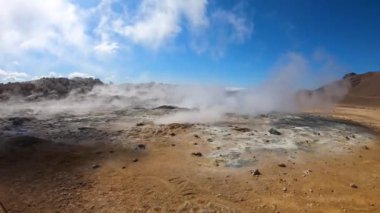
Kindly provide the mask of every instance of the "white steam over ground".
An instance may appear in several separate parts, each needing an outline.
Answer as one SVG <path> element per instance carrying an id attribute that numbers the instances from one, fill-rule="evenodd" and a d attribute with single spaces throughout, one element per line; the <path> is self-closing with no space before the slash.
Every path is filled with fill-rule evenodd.
<path id="1" fill-rule="evenodd" d="M 140 84 L 105 85 L 95 86 L 89 93 L 83 94 L 73 92 L 64 99 L 33 102 L 27 102 L 21 101 L 16 98 L 0 104 L 0 110 L 3 115 L 13 115 L 21 112 L 30 114 L 51 115 L 62 113 L 77 114 L 95 113 L 110 110 L 119 110 L 134 107 L 153 108 L 162 105 L 171 105 L 190 109 L 165 116 L 158 119 L 157 123 L 189 122 L 193 123 L 218 121 L 227 113 L 252 114 L 252 115 L 273 112 L 296 112 L 299 108 L 299 104 L 296 100 L 296 95 L 300 88 L 311 87 L 323 84 L 312 80 L 318 79 L 314 75 L 321 75 L 321 73 L 310 69 L 308 60 L 298 54 L 290 53 L 283 58 L 274 68 L 270 79 L 255 87 L 238 90 L 227 89 L 223 86 L 187 85 L 176 85 L 152 83 Z M 332 96 L 336 100 L 344 96 L 348 87 L 344 84 L 338 84 L 322 91 L 317 95 L 303 97 L 302 101 L 305 106 L 329 106 L 333 104 L 330 98 L 324 98 Z M 315 85 L 309 85 L 310 81 Z"/>

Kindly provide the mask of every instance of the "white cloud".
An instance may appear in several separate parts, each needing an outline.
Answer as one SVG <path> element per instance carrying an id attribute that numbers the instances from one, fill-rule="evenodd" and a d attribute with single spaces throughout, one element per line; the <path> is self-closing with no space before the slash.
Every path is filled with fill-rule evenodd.
<path id="1" fill-rule="evenodd" d="M 233 12 L 222 10 L 218 10 L 213 14 L 213 18 L 214 18 L 219 22 L 223 22 L 228 25 L 232 28 L 230 39 L 237 42 L 244 42 L 245 40 L 250 38 L 253 30 L 253 23 L 248 20 L 245 19 L 245 17 L 239 15 Z"/>
<path id="2" fill-rule="evenodd" d="M 48 73 L 52 70 L 59 71 L 68 67 L 74 70 L 84 70 L 95 76 L 105 76 L 110 74 L 109 70 L 111 59 L 122 58 L 115 54 L 132 52 L 135 45 L 141 45 L 152 50 L 157 50 L 174 41 L 182 33 L 188 33 L 179 45 L 185 45 L 188 38 L 190 44 L 195 37 L 205 39 L 197 43 L 202 52 L 211 52 L 215 45 L 217 52 L 223 52 L 228 44 L 232 42 L 243 42 L 250 37 L 251 33 L 250 23 L 240 15 L 235 13 L 234 9 L 228 11 L 220 10 L 216 7 L 208 11 L 208 0 L 146 0 L 134 1 L 112 0 L 94 0 L 95 6 L 85 8 L 81 2 L 70 0 L 0 0 L 0 67 L 9 70 L 25 70 L 33 76 L 39 76 L 43 73 Z M 226 26 L 230 28 L 228 39 L 221 42 L 210 41 L 209 37 L 216 36 L 220 38 L 225 37 L 221 28 Z M 216 15 L 212 15 L 216 11 L 223 11 Z M 117 57 L 103 57 L 107 54 Z M 125 70 L 118 70 L 118 75 Z M 224 22 L 220 24 L 214 22 Z"/>
<path id="3" fill-rule="evenodd" d="M 199 53 L 197 54 L 210 53 L 214 57 L 219 58 L 224 56 L 227 49 L 231 45 L 244 43 L 246 41 L 251 38 L 253 31 L 253 21 L 249 19 L 250 15 L 245 11 L 243 4 L 238 4 L 231 10 L 217 9 L 210 14 L 209 21 L 211 27 L 206 29 L 201 33 L 194 36 L 191 42 L 191 46 L 195 52 Z"/>
<path id="4" fill-rule="evenodd" d="M 10 82 L 26 80 L 28 78 L 28 74 L 24 73 L 25 72 L 8 71 L 0 69 L 0 81 L 3 82 Z"/>
<path id="5" fill-rule="evenodd" d="M 145 46 L 152 49 L 157 49 L 163 45 L 166 42 L 176 37 L 182 30 L 182 24 L 185 19 L 189 25 L 189 29 L 196 31 L 199 28 L 206 27 L 208 23 L 206 14 L 207 0 L 184 0 L 180 1 L 176 0 L 143 0 L 134 16 L 130 17 L 127 21 L 121 18 L 118 19 L 113 22 L 113 27 L 115 28 L 116 32 L 128 38 L 134 42 Z"/>
<path id="6" fill-rule="evenodd" d="M 115 42 L 103 42 L 99 44 L 94 47 L 94 49 L 97 53 L 104 54 L 109 54 L 114 53 L 119 49 L 119 45 Z"/>
<path id="7" fill-rule="evenodd" d="M 30 50 L 43 50 L 52 53 L 59 52 L 62 47 L 70 46 L 79 49 L 84 46 L 87 42 L 85 31 L 85 24 L 79 15 L 79 9 L 67 0 L 35 0 L 31 1 L 27 0 L 0 0 L 0 46 L 1 52 L 14 53 L 20 53 Z"/>
<path id="8" fill-rule="evenodd" d="M 70 73 L 68 76 L 68 78 L 73 78 L 77 77 L 84 78 L 93 78 L 95 77 L 91 75 L 86 73 L 76 72 L 72 72 L 74 73 Z"/>

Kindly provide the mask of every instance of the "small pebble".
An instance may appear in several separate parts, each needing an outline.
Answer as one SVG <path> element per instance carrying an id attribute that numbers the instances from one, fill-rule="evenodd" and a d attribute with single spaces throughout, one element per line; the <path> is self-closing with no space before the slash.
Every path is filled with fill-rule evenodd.
<path id="1" fill-rule="evenodd" d="M 193 152 L 192 155 L 198 157 L 202 157 L 203 156 L 201 152 Z"/>
<path id="2" fill-rule="evenodd" d="M 252 170 L 250 171 L 253 176 L 259 176 L 263 174 L 257 169 Z"/>
<path id="3" fill-rule="evenodd" d="M 96 169 L 100 167 L 101 166 L 97 164 L 93 164 L 95 165 L 92 165 L 92 169 Z"/>
<path id="4" fill-rule="evenodd" d="M 358 188 L 358 186 L 356 184 L 352 183 L 350 185 L 351 188 Z"/>

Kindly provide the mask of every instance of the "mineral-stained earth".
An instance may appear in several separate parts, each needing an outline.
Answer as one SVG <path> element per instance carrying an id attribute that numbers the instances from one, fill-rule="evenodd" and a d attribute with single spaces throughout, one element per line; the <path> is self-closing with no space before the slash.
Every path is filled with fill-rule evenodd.
<path id="1" fill-rule="evenodd" d="M 378 212 L 380 205 L 380 147 L 379 143 L 380 111 L 377 107 L 349 106 L 339 106 L 328 112 L 315 111 L 284 113 L 275 112 L 259 114 L 225 113 L 218 121 L 200 122 L 171 122 L 170 117 L 183 113 L 192 113 L 198 110 L 169 105 L 150 104 L 145 106 L 138 104 L 131 104 L 124 107 L 82 110 L 78 114 L 65 110 L 44 112 L 43 106 L 31 107 L 35 103 L 25 103 L 23 109 L 15 104 L 1 103 L 2 110 L 7 108 L 0 119 L 0 211 L 9 212 Z"/>

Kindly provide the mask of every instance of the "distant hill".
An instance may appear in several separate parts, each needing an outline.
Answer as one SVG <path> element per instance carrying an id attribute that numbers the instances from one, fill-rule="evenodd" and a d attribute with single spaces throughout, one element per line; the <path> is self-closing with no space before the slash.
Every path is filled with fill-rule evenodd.
<path id="1" fill-rule="evenodd" d="M 380 107 L 380 72 L 369 72 L 362 74 L 348 73 L 341 79 L 321 87 L 315 90 L 306 90 L 300 91 L 297 95 L 297 100 L 301 107 L 322 107 L 337 103 L 343 105 L 368 106 L 376 107 Z"/>
<path id="2" fill-rule="evenodd" d="M 373 106 L 380 106 L 380 72 L 370 72 L 358 75 L 354 75 L 346 77 L 345 80 L 350 80 L 350 86 L 348 92 L 340 102 L 342 104 L 350 105 Z"/>
<path id="3" fill-rule="evenodd" d="M 87 78 L 80 78 L 75 78 L 70 79 L 66 78 L 43 78 L 36 80 L 24 82 L 16 82 L 12 83 L 0 84 L 0 101 L 6 101 L 10 99 L 19 99 L 29 101 L 35 101 L 49 99 L 58 99 L 66 97 L 70 92 L 84 93 L 88 92 L 92 90 L 95 85 L 104 85 L 99 79 Z"/>

